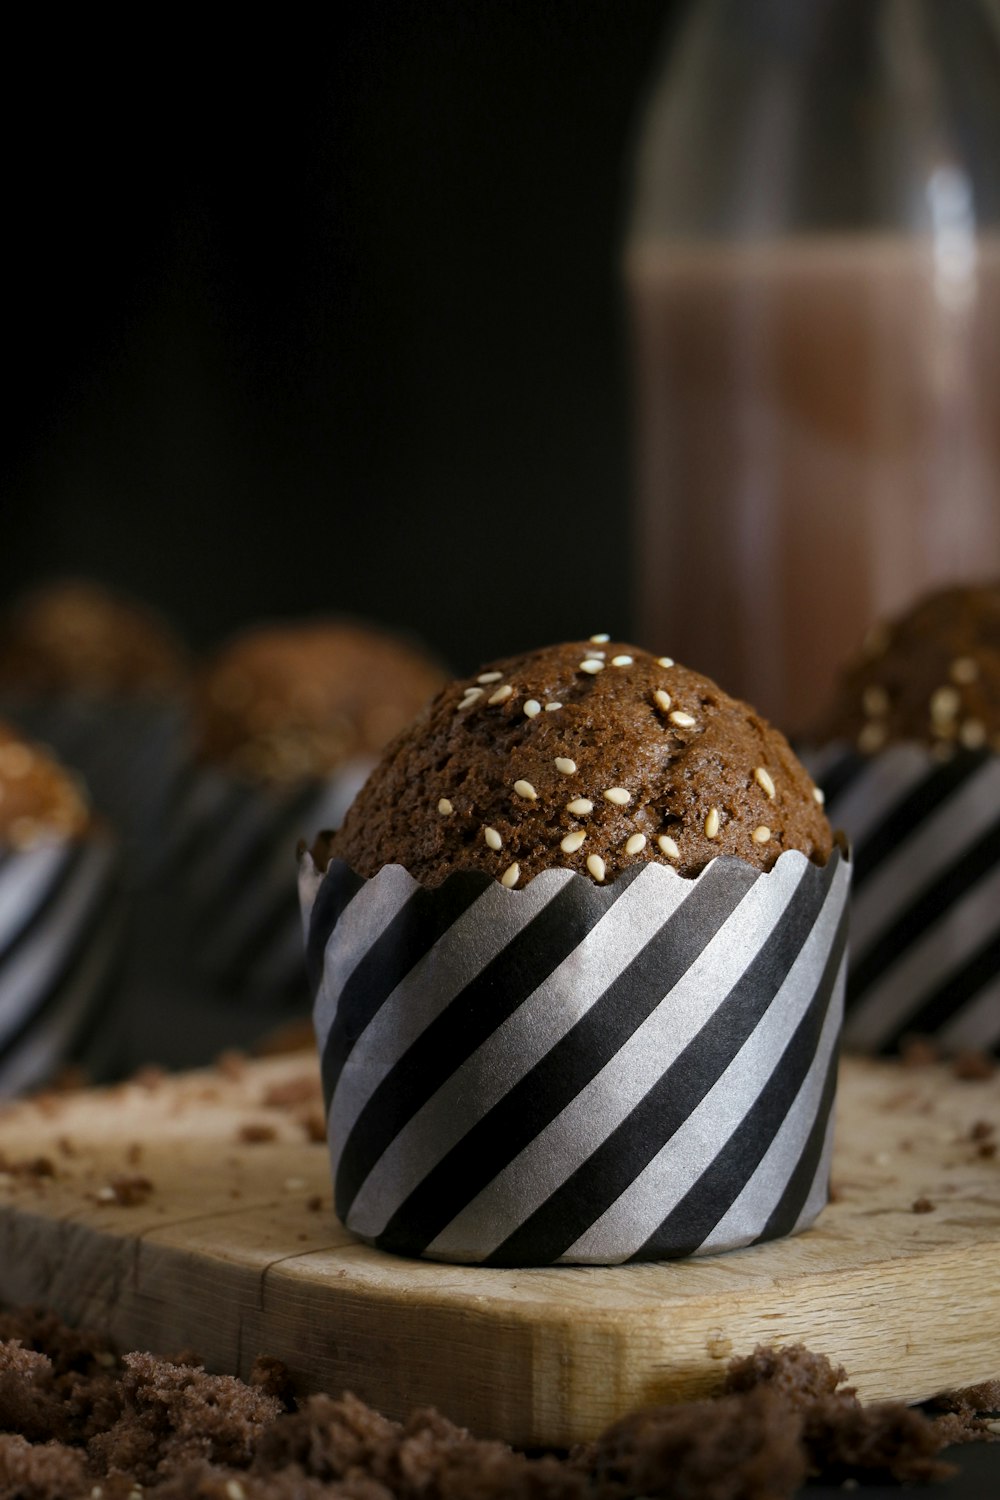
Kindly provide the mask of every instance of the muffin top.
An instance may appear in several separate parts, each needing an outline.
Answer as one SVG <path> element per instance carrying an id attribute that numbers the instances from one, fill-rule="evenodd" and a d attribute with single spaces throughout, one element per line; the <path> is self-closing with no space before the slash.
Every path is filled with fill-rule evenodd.
<path id="1" fill-rule="evenodd" d="M 0 722 L 0 846 L 19 850 L 56 840 L 77 838 L 87 833 L 93 824 L 86 798 L 79 784 L 47 751 L 25 740 L 10 725 Z"/>
<path id="2" fill-rule="evenodd" d="M 224 645 L 198 676 L 195 693 L 196 739 L 199 756 L 255 781 L 289 783 L 324 776 L 353 757 L 373 757 L 423 707 L 445 679 L 441 668 L 415 645 L 357 621 L 322 620 L 261 627 L 243 633 Z"/>
<path id="3" fill-rule="evenodd" d="M 59 580 L 37 588 L 14 603 L 0 627 L 0 684 L 33 692 L 70 692 L 92 697 L 167 697 L 182 689 L 186 676 L 185 654 L 178 640 L 155 612 L 131 600 L 119 597 L 88 580 Z"/>
<path id="4" fill-rule="evenodd" d="M 874 754 L 888 744 L 912 740 L 943 750 L 956 747 L 1000 749 L 1000 584 L 948 588 L 924 597 L 912 610 L 871 630 L 858 658 L 847 667 L 840 684 L 834 711 L 820 733 L 824 739 L 850 739 L 863 754 Z"/>
<path id="5" fill-rule="evenodd" d="M 314 851 L 319 864 L 338 856 L 367 878 L 385 864 L 398 863 L 427 885 L 436 885 L 455 869 L 484 870 L 509 886 L 522 885 L 545 868 L 571 868 L 598 881 L 611 880 L 638 862 L 654 860 L 693 878 L 718 854 L 732 854 L 768 870 L 784 850 L 794 848 L 823 863 L 833 843 L 818 792 L 783 736 L 746 705 L 730 697 L 704 676 L 632 646 L 597 636 L 497 661 L 471 677 L 444 687 L 421 717 L 396 738 L 356 799 L 340 831 L 321 840 Z"/>

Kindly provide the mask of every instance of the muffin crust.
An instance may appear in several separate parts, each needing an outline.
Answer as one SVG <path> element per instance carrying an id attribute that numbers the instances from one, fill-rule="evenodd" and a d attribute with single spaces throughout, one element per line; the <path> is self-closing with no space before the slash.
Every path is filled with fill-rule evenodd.
<path id="1" fill-rule="evenodd" d="M 319 863 L 338 856 L 367 878 L 385 864 L 398 863 L 430 887 L 458 868 L 486 871 L 507 886 L 521 886 L 545 868 L 570 868 L 603 883 L 641 862 L 655 860 L 693 878 L 718 854 L 737 855 L 760 868 L 770 869 L 784 850 L 796 848 L 822 864 L 833 844 L 819 794 L 780 732 L 708 679 L 665 658 L 600 636 L 500 660 L 441 691 L 422 716 L 394 741 L 351 807 L 341 831 L 316 847 Z"/>

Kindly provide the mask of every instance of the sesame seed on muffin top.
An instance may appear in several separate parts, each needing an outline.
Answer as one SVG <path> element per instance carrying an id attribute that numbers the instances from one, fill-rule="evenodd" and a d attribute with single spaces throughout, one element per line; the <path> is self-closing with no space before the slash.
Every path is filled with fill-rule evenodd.
<path id="1" fill-rule="evenodd" d="M 644 861 L 657 861 L 693 878 L 718 854 L 736 855 L 762 869 L 770 869 L 784 850 L 795 848 L 822 864 L 831 852 L 832 839 L 817 790 L 782 735 L 746 705 L 730 697 L 707 678 L 637 647 L 596 636 L 587 641 L 557 645 L 499 661 L 441 691 L 423 714 L 394 740 L 355 801 L 340 831 L 316 846 L 319 863 L 338 856 L 367 878 L 386 864 L 399 863 L 426 885 L 436 885 L 455 869 L 483 870 L 508 886 L 522 886 L 545 868 L 571 868 L 601 884 Z"/>
<path id="2" fill-rule="evenodd" d="M 0 722 L 0 847 L 19 850 L 56 840 L 79 838 L 91 827 L 91 816 L 85 796 L 79 784 L 48 752 L 24 739 L 7 724 Z"/>

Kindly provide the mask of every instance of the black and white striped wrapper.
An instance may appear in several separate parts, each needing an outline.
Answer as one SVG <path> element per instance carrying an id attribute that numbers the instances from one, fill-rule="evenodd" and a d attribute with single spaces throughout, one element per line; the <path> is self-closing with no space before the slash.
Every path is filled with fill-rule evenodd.
<path id="1" fill-rule="evenodd" d="M 187 724 L 181 705 L 141 699 L 132 701 L 64 694 L 44 696 L 6 695 L 0 703 L 0 712 L 32 739 L 49 746 L 65 766 L 81 774 L 93 805 L 111 824 L 121 841 L 126 858 L 125 873 L 131 885 L 143 884 L 155 871 L 163 845 L 165 820 L 186 755 Z"/>
<path id="2" fill-rule="evenodd" d="M 919 744 L 891 746 L 868 758 L 841 743 L 803 756 L 816 782 L 824 788 L 829 819 L 850 837 L 853 855 L 851 959 L 846 998 L 845 1045 L 867 1052 L 893 1052 L 907 1034 L 934 1036 L 945 1049 L 1000 1049 L 1000 757 L 993 752 L 960 750 L 944 762 Z"/>
<path id="3" fill-rule="evenodd" d="M 838 849 L 823 869 L 788 851 L 766 875 L 735 857 L 719 857 L 695 881 L 648 862 L 604 888 L 567 869 L 542 872 L 523 889 L 509 890 L 482 874 L 457 873 L 431 891 L 394 865 L 365 882 L 338 860 L 322 876 L 307 853 L 301 857 L 300 882 L 337 1212 L 350 1231 L 382 1249 L 441 1260 L 499 1265 L 604 1264 L 705 1254 L 795 1232 L 811 1224 L 827 1200 L 838 1039 L 841 1021 L 849 865 Z"/>
<path id="4" fill-rule="evenodd" d="M 120 1048 L 125 909 L 117 844 L 99 833 L 82 841 L 42 844 L 23 851 L 4 849 L 0 854 L 0 1095 L 8 1097 L 47 1082 L 66 1062 L 79 1062 L 97 1081 L 115 1075 Z"/>
<path id="5" fill-rule="evenodd" d="M 190 767 L 171 812 L 172 831 L 165 858 L 162 885 L 171 891 L 187 960 L 220 1000 L 256 1006 L 279 1020 L 296 1011 L 306 1015 L 309 1003 L 302 949 L 302 926 L 295 876 L 295 852 L 301 840 L 314 838 L 322 829 L 337 828 L 374 762 L 358 759 L 326 778 L 287 790 L 261 786 L 211 767 Z"/>

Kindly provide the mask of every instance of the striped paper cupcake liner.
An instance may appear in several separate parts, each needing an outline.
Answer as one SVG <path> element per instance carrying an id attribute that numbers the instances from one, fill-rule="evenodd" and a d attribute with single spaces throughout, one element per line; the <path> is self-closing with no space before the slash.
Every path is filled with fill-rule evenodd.
<path id="1" fill-rule="evenodd" d="M 848 834 L 853 848 L 851 959 L 846 998 L 845 1044 L 860 1051 L 895 1052 L 906 1034 L 934 1036 L 946 1050 L 977 1049 L 1000 1051 L 1000 757 L 988 750 L 959 750 L 943 762 L 922 746 L 907 744 L 888 748 L 869 758 L 842 744 L 805 756 L 812 774 L 825 791 L 829 820 Z"/>
<path id="2" fill-rule="evenodd" d="M 309 1003 L 302 949 L 302 923 L 295 880 L 295 852 L 300 840 L 314 837 L 323 828 L 338 828 L 352 799 L 372 767 L 370 761 L 356 761 L 325 780 L 285 791 L 262 788 L 211 768 L 191 767 L 179 788 L 170 817 L 172 831 L 161 882 L 174 896 L 185 957 L 220 999 L 274 1010 L 277 1020 L 296 1010 L 307 1014 Z"/>
<path id="3" fill-rule="evenodd" d="M 838 1036 L 841 1022 L 849 864 L 838 849 L 822 869 L 797 852 L 785 852 L 767 875 L 736 858 L 719 857 L 694 881 L 656 863 L 643 864 L 604 888 L 571 871 L 544 871 L 521 890 L 509 890 L 482 874 L 456 873 L 436 889 L 426 889 L 397 865 L 365 882 L 338 860 L 322 876 L 307 853 L 301 857 L 300 882 L 337 1213 L 360 1239 L 398 1253 L 490 1265 L 604 1264 L 705 1254 L 797 1232 L 811 1224 L 827 1200 Z"/>
<path id="4" fill-rule="evenodd" d="M 50 746 L 64 764 L 81 774 L 93 804 L 110 823 L 121 840 L 126 858 L 125 873 L 131 885 L 142 884 L 155 872 L 163 845 L 164 820 L 185 758 L 186 720 L 180 706 L 152 701 L 123 702 L 65 694 L 56 696 L 6 696 L 0 706 L 2 713 L 33 739 Z"/>
<path id="5" fill-rule="evenodd" d="M 125 913 L 118 848 L 108 839 L 97 836 L 85 840 L 42 845 L 23 851 L 6 850 L 0 856 L 0 1094 L 10 1096 L 48 1081 L 65 1062 L 81 1062 L 89 1076 L 99 1080 L 113 1076 L 117 1068 L 121 1025 L 120 984 L 124 947 Z"/>

